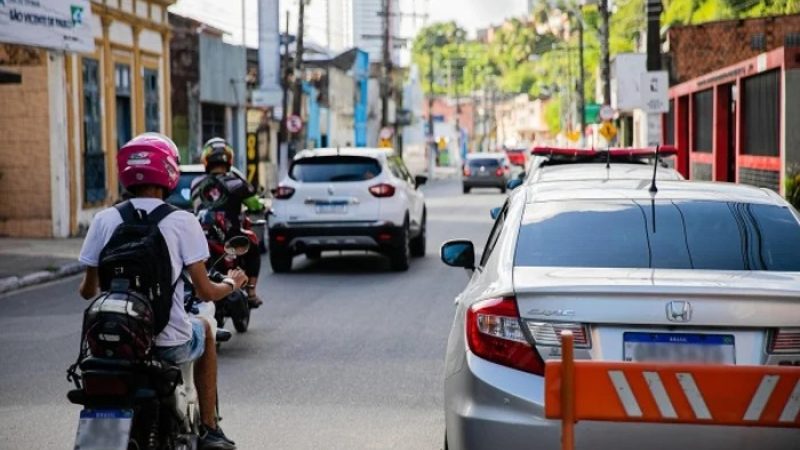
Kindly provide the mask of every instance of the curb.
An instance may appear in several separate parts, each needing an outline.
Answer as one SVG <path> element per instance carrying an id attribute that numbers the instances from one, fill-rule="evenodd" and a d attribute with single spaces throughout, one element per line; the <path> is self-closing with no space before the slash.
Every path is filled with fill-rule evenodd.
<path id="1" fill-rule="evenodd" d="M 0 279 L 0 294 L 3 294 L 27 287 L 36 285 L 63 278 L 76 274 L 82 271 L 84 267 L 81 263 L 75 262 L 60 266 L 56 271 L 40 271 L 31 273 L 20 277 L 16 276 L 8 277 Z"/>

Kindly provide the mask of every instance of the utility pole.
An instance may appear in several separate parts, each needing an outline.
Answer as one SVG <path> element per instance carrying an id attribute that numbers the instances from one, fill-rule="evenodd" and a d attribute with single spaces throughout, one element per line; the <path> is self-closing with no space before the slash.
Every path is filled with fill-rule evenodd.
<path id="1" fill-rule="evenodd" d="M 647 24 L 647 53 L 646 66 L 648 71 L 657 71 L 661 69 L 660 40 L 660 16 L 663 9 L 661 0 L 647 0 L 646 8 Z"/>
<path id="2" fill-rule="evenodd" d="M 304 25 L 305 5 L 308 0 L 300 0 L 299 3 L 298 31 L 297 35 L 294 73 L 295 77 L 295 81 L 292 114 L 301 115 L 302 111 L 302 88 L 303 77 L 302 73 L 303 65 L 304 41 Z M 298 149 L 302 149 L 305 145 L 302 138 L 305 128 L 294 135 L 292 140 L 295 142 L 295 147 L 290 150 L 290 158 L 293 158 L 294 152 Z"/>
<path id="3" fill-rule="evenodd" d="M 290 71 L 289 62 L 289 40 L 290 14 L 287 9 L 286 18 L 285 33 L 282 38 L 283 48 L 283 54 L 281 60 L 281 76 L 282 98 L 281 126 L 280 126 L 278 163 L 280 174 L 280 179 L 282 179 L 288 169 L 288 156 L 289 134 L 287 128 L 287 123 L 289 115 L 288 110 L 288 92 L 290 85 L 290 79 L 289 75 Z"/>
<path id="4" fill-rule="evenodd" d="M 579 142 L 581 147 L 585 145 L 585 132 L 586 128 L 585 107 L 585 78 L 584 55 L 584 27 L 582 15 L 578 15 L 578 47 L 578 58 L 579 70 L 578 77 L 577 98 L 580 129 L 580 138 Z"/>
<path id="5" fill-rule="evenodd" d="M 609 36 L 609 15 L 608 0 L 600 0 L 599 5 L 600 19 L 600 42 L 601 52 L 600 67 L 603 98 L 603 104 L 609 105 L 611 101 L 610 74 Z"/>
<path id="6" fill-rule="evenodd" d="M 392 70 L 391 51 L 391 0 L 383 0 L 383 30 L 382 47 L 383 71 L 381 85 L 382 111 L 381 116 L 381 126 L 386 128 L 389 124 L 388 118 L 389 108 L 389 100 L 391 89 L 391 74 Z"/>
<path id="7" fill-rule="evenodd" d="M 433 48 L 431 45 L 429 48 L 429 65 L 428 80 L 429 84 L 428 107 L 428 137 L 429 150 L 428 161 L 428 179 L 433 180 L 436 153 L 436 146 L 434 130 L 433 110 L 434 104 L 434 70 L 435 62 Z"/>

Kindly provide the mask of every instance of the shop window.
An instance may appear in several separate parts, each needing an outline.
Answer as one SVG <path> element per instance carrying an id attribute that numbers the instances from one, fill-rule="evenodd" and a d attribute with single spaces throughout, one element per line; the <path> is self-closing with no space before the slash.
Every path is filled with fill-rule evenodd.
<path id="1" fill-rule="evenodd" d="M 201 120 L 202 124 L 202 142 L 204 143 L 208 140 L 214 137 L 225 137 L 225 107 L 221 105 L 207 104 L 203 104 L 201 112 L 202 116 Z"/>
<path id="2" fill-rule="evenodd" d="M 144 85 L 145 131 L 160 132 L 160 127 L 159 100 L 158 77 L 158 70 L 144 69 Z"/>
<path id="3" fill-rule="evenodd" d="M 116 107 L 116 126 L 117 148 L 121 148 L 126 143 L 132 139 L 132 122 L 131 99 L 131 87 L 130 66 L 125 64 L 115 64 L 115 85 Z"/>
<path id="4" fill-rule="evenodd" d="M 104 201 L 106 196 L 105 156 L 102 146 L 101 105 L 99 67 L 98 61 L 90 58 L 82 58 L 83 109 L 83 163 L 84 201 L 88 204 L 94 204 Z"/>
<path id="5" fill-rule="evenodd" d="M 711 88 L 694 94 L 693 103 L 693 122 L 694 126 L 693 135 L 693 150 L 697 152 L 711 152 L 713 147 L 713 92 Z"/>
<path id="6" fill-rule="evenodd" d="M 779 71 L 775 70 L 743 79 L 743 120 L 744 144 L 743 153 L 748 155 L 771 156 L 779 156 L 779 109 L 780 105 L 779 88 L 780 84 Z"/>

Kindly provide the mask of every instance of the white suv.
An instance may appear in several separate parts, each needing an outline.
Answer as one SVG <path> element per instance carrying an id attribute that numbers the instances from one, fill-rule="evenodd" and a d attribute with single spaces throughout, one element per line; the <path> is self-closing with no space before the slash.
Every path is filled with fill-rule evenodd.
<path id="1" fill-rule="evenodd" d="M 304 254 L 310 259 L 320 258 L 322 250 L 365 250 L 376 251 L 389 257 L 392 269 L 400 271 L 408 270 L 410 256 L 424 256 L 426 243 L 426 212 L 423 194 L 417 189 L 427 181 L 427 177 L 411 175 L 400 157 L 388 149 L 343 148 L 306 150 L 296 154 L 287 175 L 273 191 L 274 202 L 268 218 L 270 261 L 274 272 L 290 272 L 294 255 Z"/>

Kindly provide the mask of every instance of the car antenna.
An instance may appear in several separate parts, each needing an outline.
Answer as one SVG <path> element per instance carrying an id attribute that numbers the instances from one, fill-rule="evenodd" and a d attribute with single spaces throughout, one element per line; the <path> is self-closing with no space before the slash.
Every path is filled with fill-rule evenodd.
<path id="1" fill-rule="evenodd" d="M 610 164 L 611 160 L 610 153 L 610 148 L 607 148 L 606 151 L 606 169 L 610 169 Z"/>
<path id="2" fill-rule="evenodd" d="M 652 195 L 658 192 L 656 184 L 657 172 L 659 160 L 659 155 L 660 145 L 656 145 L 654 165 L 653 174 L 650 187 L 649 186 L 649 191 Z"/>

